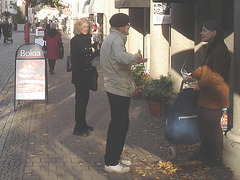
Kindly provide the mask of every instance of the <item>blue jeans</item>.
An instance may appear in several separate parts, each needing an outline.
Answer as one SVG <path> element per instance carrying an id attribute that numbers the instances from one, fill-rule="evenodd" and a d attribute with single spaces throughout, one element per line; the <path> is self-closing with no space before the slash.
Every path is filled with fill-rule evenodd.
<path id="1" fill-rule="evenodd" d="M 106 149 L 105 158 L 105 165 L 109 165 L 113 166 L 118 164 L 121 156 L 125 141 L 127 132 L 129 127 L 129 115 L 130 97 L 126 97 L 120 96 L 107 92 L 107 94 L 110 106 L 111 114 L 111 123 L 110 121 L 107 137 Z"/>

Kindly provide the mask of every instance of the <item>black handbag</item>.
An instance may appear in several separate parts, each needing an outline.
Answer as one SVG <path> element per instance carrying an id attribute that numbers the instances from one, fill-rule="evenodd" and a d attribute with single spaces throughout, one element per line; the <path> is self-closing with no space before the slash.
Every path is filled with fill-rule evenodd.
<path id="1" fill-rule="evenodd" d="M 71 72 L 72 70 L 72 61 L 71 63 L 72 59 L 72 56 L 70 55 L 71 56 L 67 56 L 67 72 Z"/>
<path id="2" fill-rule="evenodd" d="M 63 44 L 62 42 L 59 46 L 59 59 L 63 59 L 64 55 L 64 49 Z"/>
<path id="3" fill-rule="evenodd" d="M 89 89 L 93 91 L 97 91 L 98 89 L 98 81 L 97 83 L 98 79 L 98 75 L 99 75 L 97 71 L 97 68 L 95 66 L 91 66 L 91 77 L 92 83 L 91 81 L 90 88 Z"/>

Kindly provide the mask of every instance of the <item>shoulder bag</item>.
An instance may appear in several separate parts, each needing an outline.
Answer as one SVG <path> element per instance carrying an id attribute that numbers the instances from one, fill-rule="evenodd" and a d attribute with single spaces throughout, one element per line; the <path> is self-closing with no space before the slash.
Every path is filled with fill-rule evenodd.
<path id="1" fill-rule="evenodd" d="M 62 42 L 59 46 L 59 59 L 63 59 L 64 55 L 64 49 L 63 44 Z"/>
<path id="2" fill-rule="evenodd" d="M 68 56 L 67 57 L 67 72 L 71 72 L 72 70 L 72 56 L 70 55 Z"/>
<path id="3" fill-rule="evenodd" d="M 97 91 L 98 89 L 98 81 L 97 83 L 98 79 L 98 75 L 99 75 L 97 71 L 97 68 L 96 67 L 92 65 L 91 68 L 91 84 L 89 89 L 93 91 Z M 93 65 L 93 60 L 92 63 Z"/>

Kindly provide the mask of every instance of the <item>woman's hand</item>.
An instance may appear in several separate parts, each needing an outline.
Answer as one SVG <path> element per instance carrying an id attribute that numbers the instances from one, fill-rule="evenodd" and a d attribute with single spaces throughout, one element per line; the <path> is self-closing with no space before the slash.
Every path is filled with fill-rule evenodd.
<path id="1" fill-rule="evenodd" d="M 198 81 L 192 83 L 196 84 L 195 85 L 195 86 L 193 90 L 196 91 L 200 91 L 200 87 L 198 85 Z"/>
<path id="2" fill-rule="evenodd" d="M 189 81 L 187 80 L 192 79 L 192 77 L 190 76 L 185 76 L 184 79 L 184 81 Z"/>

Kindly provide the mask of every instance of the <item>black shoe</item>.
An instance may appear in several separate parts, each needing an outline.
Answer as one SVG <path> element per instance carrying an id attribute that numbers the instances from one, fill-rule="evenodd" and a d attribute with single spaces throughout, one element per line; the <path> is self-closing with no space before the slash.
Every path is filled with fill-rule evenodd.
<path id="1" fill-rule="evenodd" d="M 50 71 L 50 74 L 53 75 L 53 73 L 54 72 Z"/>
<path id="2" fill-rule="evenodd" d="M 89 131 L 87 130 L 75 131 L 74 129 L 73 134 L 76 135 L 86 137 L 90 135 Z"/>
<path id="3" fill-rule="evenodd" d="M 87 130 L 89 131 L 93 131 L 93 127 L 87 125 Z"/>

